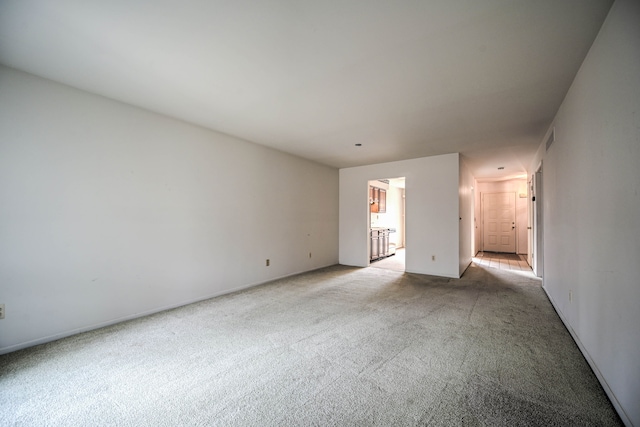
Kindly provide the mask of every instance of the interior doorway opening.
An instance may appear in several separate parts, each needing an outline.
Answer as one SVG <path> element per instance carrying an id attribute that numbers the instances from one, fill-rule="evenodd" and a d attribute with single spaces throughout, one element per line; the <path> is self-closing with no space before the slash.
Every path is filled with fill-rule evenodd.
<path id="1" fill-rule="evenodd" d="M 405 271 L 406 239 L 405 215 L 406 199 L 406 181 L 404 177 L 384 178 L 368 181 L 369 196 L 368 217 L 369 230 L 368 241 L 370 267 L 387 269 L 399 271 Z"/>
<path id="2" fill-rule="evenodd" d="M 541 163 L 532 178 L 533 184 L 533 194 L 532 198 L 533 212 L 533 245 L 532 256 L 533 266 L 532 264 L 533 270 L 536 276 L 542 278 L 544 270 L 543 243 L 543 174 L 542 163 Z"/>

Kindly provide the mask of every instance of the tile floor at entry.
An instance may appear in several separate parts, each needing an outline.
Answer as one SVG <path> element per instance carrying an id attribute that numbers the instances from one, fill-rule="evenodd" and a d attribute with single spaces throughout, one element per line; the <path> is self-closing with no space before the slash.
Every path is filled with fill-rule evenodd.
<path id="1" fill-rule="evenodd" d="M 478 252 L 472 260 L 478 265 L 505 270 L 526 271 L 531 273 L 531 268 L 526 260 L 526 255 L 507 253 Z"/>
<path id="2" fill-rule="evenodd" d="M 479 252 L 471 260 L 476 264 L 491 268 L 496 268 L 506 270 L 530 272 L 532 271 L 526 260 L 526 255 L 506 253 Z M 404 247 L 397 250 L 396 255 L 373 262 L 369 265 L 372 267 L 400 271 L 405 271 L 405 258 Z"/>

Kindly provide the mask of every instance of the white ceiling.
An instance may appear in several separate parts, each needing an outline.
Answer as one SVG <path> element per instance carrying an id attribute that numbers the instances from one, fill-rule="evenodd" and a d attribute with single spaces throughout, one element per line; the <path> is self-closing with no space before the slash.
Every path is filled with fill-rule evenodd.
<path id="1" fill-rule="evenodd" d="M 523 174 L 542 139 L 611 6 L 612 0 L 409 0 L 387 1 L 355 0 L 55 0 L 0 0 L 0 63 L 89 91 L 339 168 L 456 152 L 461 152 L 477 178 L 488 179 Z"/>

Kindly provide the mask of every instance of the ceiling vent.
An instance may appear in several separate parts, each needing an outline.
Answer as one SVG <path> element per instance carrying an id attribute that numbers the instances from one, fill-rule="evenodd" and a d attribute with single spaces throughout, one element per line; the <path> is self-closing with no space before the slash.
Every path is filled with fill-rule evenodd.
<path id="1" fill-rule="evenodd" d="M 548 151 L 550 147 L 553 143 L 555 140 L 555 127 L 553 127 L 546 142 L 546 151 Z"/>

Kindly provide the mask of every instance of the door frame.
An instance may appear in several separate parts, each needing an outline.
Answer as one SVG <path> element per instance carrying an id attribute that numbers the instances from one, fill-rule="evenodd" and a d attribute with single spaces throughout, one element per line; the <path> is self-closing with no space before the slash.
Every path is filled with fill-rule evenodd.
<path id="1" fill-rule="evenodd" d="M 404 188 L 395 186 L 394 187 L 400 189 L 401 202 L 399 219 L 401 223 L 402 241 L 402 248 L 405 252 L 405 272 L 406 270 L 406 255 L 407 251 L 406 230 L 407 229 L 406 222 L 406 175 L 393 178 L 375 178 L 367 180 L 367 201 L 370 197 L 370 181 L 380 181 L 397 179 L 402 178 L 405 180 L 405 184 Z M 371 240 L 370 233 L 372 225 L 371 220 L 370 201 L 367 210 L 367 224 L 368 228 L 367 239 L 367 265 L 371 266 Z M 389 182 L 389 190 L 384 190 L 388 193 L 392 185 Z M 385 210 L 384 214 L 388 213 Z M 395 229 L 397 233 L 399 230 Z"/>
<path id="2" fill-rule="evenodd" d="M 532 268 L 535 275 L 542 278 L 544 271 L 544 244 L 543 204 L 543 164 L 541 162 L 533 176 L 532 206 L 533 210 L 533 233 Z"/>

